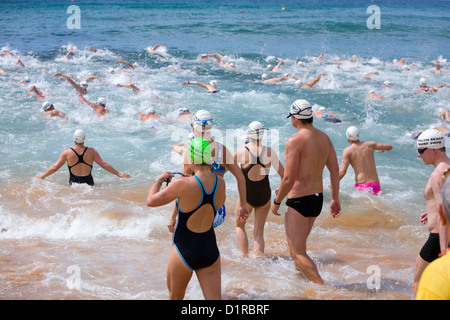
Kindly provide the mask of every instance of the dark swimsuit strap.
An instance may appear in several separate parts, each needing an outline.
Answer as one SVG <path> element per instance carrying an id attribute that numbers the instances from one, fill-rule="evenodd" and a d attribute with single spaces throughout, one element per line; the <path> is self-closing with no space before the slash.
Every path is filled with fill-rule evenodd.
<path id="1" fill-rule="evenodd" d="M 91 167 L 92 169 L 92 165 L 89 164 L 84 161 L 84 155 L 86 152 L 88 148 L 87 146 L 81 155 L 76 152 L 73 148 L 69 148 L 78 156 L 78 160 L 74 165 L 70 166 L 68 164 L 69 170 L 78 164 L 81 163 L 85 164 Z"/>
<path id="2" fill-rule="evenodd" d="M 264 145 L 260 154 L 260 155 L 257 156 L 256 156 L 252 154 L 247 146 L 245 146 L 245 149 L 249 152 L 251 159 L 250 163 L 252 163 L 246 168 L 241 169 L 244 170 L 247 172 L 249 172 L 253 166 L 257 165 L 258 164 L 267 169 L 267 168 L 261 161 L 259 156 L 265 153 L 264 152 L 266 147 Z M 256 157 L 256 161 L 257 162 L 253 161 Z"/>

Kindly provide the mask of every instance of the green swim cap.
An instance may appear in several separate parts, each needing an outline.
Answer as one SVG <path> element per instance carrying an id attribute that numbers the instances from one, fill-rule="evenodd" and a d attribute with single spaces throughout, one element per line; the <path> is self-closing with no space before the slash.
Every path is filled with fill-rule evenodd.
<path id="1" fill-rule="evenodd" d="M 188 150 L 188 155 L 191 160 L 196 164 L 210 164 L 210 163 L 212 156 L 212 149 L 208 141 L 200 137 L 198 138 L 192 139 L 189 145 Z"/>

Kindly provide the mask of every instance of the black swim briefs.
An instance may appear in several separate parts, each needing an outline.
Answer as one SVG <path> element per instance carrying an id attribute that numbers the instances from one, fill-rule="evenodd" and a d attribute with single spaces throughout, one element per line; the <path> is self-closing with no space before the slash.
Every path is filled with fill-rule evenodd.
<path id="1" fill-rule="evenodd" d="M 440 246 L 440 238 L 438 233 L 430 233 L 428 238 L 426 242 L 423 246 L 419 254 L 422 259 L 430 263 L 434 260 L 438 258 L 439 254 L 441 253 Z"/>
<path id="2" fill-rule="evenodd" d="M 322 209 L 323 205 L 323 193 L 317 193 L 315 194 L 291 199 L 287 198 L 286 205 L 294 209 L 305 217 L 317 217 L 320 213 Z"/>

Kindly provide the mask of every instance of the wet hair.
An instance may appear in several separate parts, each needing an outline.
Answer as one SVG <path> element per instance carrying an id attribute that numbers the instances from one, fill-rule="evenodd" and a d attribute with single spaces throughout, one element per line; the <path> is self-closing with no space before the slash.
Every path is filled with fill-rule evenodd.
<path id="1" fill-rule="evenodd" d="M 303 124 L 312 124 L 313 122 L 313 117 L 306 119 L 299 119 L 302 123 Z"/>

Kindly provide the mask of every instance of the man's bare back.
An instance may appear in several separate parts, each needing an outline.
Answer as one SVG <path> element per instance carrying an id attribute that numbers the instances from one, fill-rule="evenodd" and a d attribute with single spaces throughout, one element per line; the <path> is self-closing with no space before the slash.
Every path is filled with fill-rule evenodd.
<path id="1" fill-rule="evenodd" d="M 350 146 L 344 149 L 339 174 L 341 180 L 345 175 L 350 164 L 355 172 L 355 184 L 374 183 L 379 183 L 379 178 L 377 172 L 374 155 L 374 151 L 381 152 L 392 150 L 392 145 L 380 143 L 373 141 L 359 141 L 359 137 L 352 141 L 353 138 L 347 134 L 347 136 Z M 355 134 L 359 134 L 357 130 Z M 351 126 L 348 130 L 351 130 Z M 358 129 L 352 127 L 356 130 Z"/>
<path id="2" fill-rule="evenodd" d="M 289 157 L 293 156 L 298 158 L 298 166 L 294 184 L 288 195 L 289 198 L 299 197 L 316 193 L 321 193 L 323 190 L 323 170 L 327 162 L 330 152 L 332 149 L 331 141 L 325 133 L 311 126 L 310 128 L 305 128 L 301 130 L 296 134 L 288 139 L 286 147 L 293 150 L 285 153 L 285 161 L 287 162 L 286 156 Z"/>

